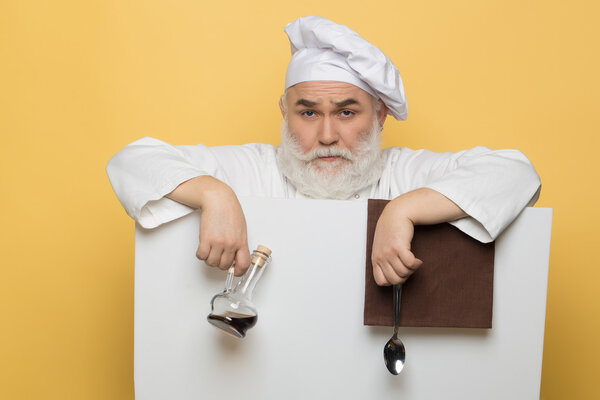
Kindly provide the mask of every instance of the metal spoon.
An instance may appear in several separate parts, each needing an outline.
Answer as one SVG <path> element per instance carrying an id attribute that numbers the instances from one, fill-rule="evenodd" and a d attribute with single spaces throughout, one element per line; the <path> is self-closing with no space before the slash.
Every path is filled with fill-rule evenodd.
<path id="1" fill-rule="evenodd" d="M 402 284 L 398 284 L 393 287 L 394 293 L 394 334 L 385 345 L 383 353 L 386 366 L 392 374 L 397 375 L 402 371 L 405 361 L 405 349 L 404 345 L 398 336 L 399 321 L 400 303 L 402 287 Z"/>

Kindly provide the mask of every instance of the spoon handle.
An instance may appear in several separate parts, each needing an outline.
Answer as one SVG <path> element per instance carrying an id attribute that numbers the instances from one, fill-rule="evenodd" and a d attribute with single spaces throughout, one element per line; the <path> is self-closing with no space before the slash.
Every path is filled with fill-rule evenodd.
<path id="1" fill-rule="evenodd" d="M 400 322 L 400 308 L 402 288 L 402 284 L 396 284 L 393 289 L 394 291 L 393 299 L 394 311 L 394 334 L 397 335 Z"/>

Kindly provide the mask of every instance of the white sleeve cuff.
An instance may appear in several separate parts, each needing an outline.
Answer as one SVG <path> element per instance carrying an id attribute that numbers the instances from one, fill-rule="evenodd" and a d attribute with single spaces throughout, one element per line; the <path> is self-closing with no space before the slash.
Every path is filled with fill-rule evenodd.
<path id="1" fill-rule="evenodd" d="M 194 209 L 165 197 L 158 200 L 153 200 L 149 201 L 142 207 L 138 222 L 143 228 L 150 229 L 155 228 L 162 224 L 182 217 L 194 211 Z"/>
<path id="2" fill-rule="evenodd" d="M 165 197 L 165 196 L 173 191 L 179 185 L 195 177 L 206 175 L 207 174 L 194 169 L 188 169 L 181 172 L 170 181 L 167 185 L 160 189 L 151 196 L 142 196 L 146 200 L 141 200 L 134 207 L 130 214 L 143 228 L 150 229 L 154 228 L 162 224 L 184 216 L 195 210 L 185 205 Z"/>

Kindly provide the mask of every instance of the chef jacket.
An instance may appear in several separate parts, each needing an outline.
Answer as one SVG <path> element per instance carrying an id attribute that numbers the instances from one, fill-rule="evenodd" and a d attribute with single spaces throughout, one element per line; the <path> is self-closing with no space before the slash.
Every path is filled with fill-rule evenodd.
<path id="1" fill-rule="evenodd" d="M 282 173 L 276 161 L 276 147 L 260 143 L 209 147 L 202 145 L 171 145 L 154 138 L 146 137 L 131 143 L 110 159 L 107 170 L 111 185 L 128 214 L 144 228 L 152 228 L 190 213 L 194 209 L 164 197 L 182 183 L 197 176 L 209 175 L 229 185 L 239 197 L 305 198 Z M 527 205 L 533 205 L 539 196 L 540 186 L 539 176 L 525 155 L 515 150 L 491 150 L 481 145 L 475 148 L 454 153 L 441 153 L 397 147 L 384 149 L 385 166 L 379 181 L 354 194 L 351 199 L 390 199 L 419 188 L 430 188 L 444 195 L 458 205 L 469 216 L 450 223 L 480 242 L 489 242 L 495 239 Z"/>

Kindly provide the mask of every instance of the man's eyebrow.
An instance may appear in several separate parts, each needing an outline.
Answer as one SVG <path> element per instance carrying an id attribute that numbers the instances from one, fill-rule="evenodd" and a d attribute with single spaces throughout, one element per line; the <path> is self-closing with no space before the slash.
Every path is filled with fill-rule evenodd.
<path id="1" fill-rule="evenodd" d="M 340 108 L 348 106 L 348 105 L 359 104 L 359 103 L 356 99 L 350 98 L 337 102 L 333 102 L 334 105 Z"/>
<path id="2" fill-rule="evenodd" d="M 339 102 L 332 102 L 336 107 L 341 108 L 345 107 L 349 105 L 358 104 L 360 104 L 356 99 L 352 98 L 348 98 Z M 318 102 L 313 101 L 302 98 L 298 100 L 297 100 L 295 104 L 297 106 L 299 105 L 307 107 L 313 107 L 319 104 Z"/>
<path id="3" fill-rule="evenodd" d="M 296 106 L 301 105 L 307 107 L 313 107 L 317 105 L 319 103 L 302 98 L 298 100 L 297 101 L 295 104 Z"/>

